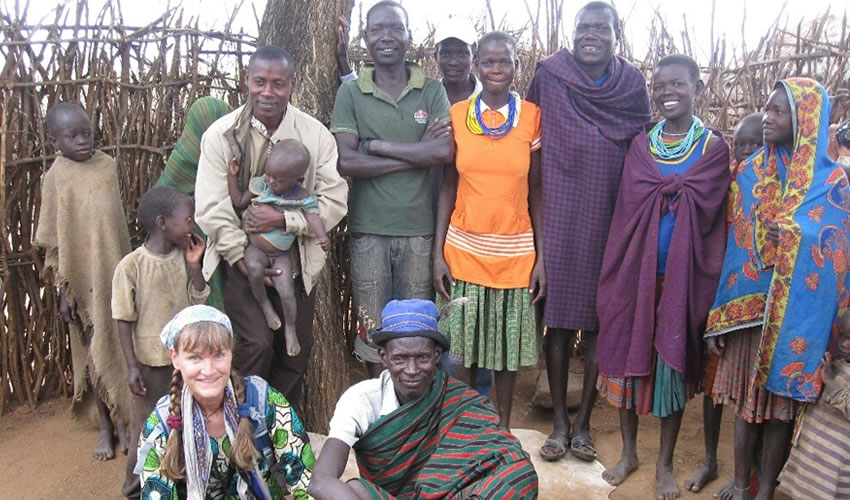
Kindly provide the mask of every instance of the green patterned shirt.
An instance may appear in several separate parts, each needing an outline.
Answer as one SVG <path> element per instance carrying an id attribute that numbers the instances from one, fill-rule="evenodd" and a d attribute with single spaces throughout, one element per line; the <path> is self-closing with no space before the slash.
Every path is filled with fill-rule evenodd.
<path id="1" fill-rule="evenodd" d="M 292 407 L 281 393 L 269 386 L 265 418 L 272 444 L 275 463 L 271 464 L 265 457 L 261 458 L 258 468 L 269 489 L 273 499 L 283 499 L 287 493 L 297 499 L 308 499 L 306 491 L 315 462 L 315 458 L 304 426 Z M 166 500 L 178 499 L 178 485 L 171 479 L 161 474 L 160 463 L 165 453 L 168 434 L 160 432 L 163 427 L 158 413 L 154 411 L 146 421 L 141 433 L 140 444 L 146 442 L 151 435 L 158 433 L 145 457 L 140 475 L 142 486 L 141 499 Z M 219 439 L 209 438 L 213 458 L 206 493 L 206 500 L 238 500 L 237 485 L 240 470 L 229 463 L 230 441 L 226 436 Z M 250 378 L 246 378 L 244 382 L 249 383 Z"/>

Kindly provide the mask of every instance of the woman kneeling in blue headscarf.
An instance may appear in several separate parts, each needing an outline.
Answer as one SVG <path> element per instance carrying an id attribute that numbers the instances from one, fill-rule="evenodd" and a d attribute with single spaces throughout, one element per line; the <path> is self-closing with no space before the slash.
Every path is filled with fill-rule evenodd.
<path id="1" fill-rule="evenodd" d="M 217 499 L 277 499 L 292 494 L 296 499 L 307 498 L 306 490 L 315 460 L 306 431 L 291 405 L 280 393 L 258 376 L 241 377 L 232 370 L 233 333 L 229 317 L 212 307 L 197 305 L 184 309 L 165 326 L 160 336 L 164 346 L 169 350 L 174 369 L 169 394 L 162 397 L 142 428 L 136 472 L 140 474 L 143 499 L 159 499 L 186 498 L 190 500 Z"/>

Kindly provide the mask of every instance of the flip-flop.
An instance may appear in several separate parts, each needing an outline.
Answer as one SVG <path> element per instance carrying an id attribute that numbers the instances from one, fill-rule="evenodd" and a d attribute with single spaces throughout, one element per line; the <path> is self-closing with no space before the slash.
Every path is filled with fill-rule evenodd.
<path id="1" fill-rule="evenodd" d="M 568 439 L 564 436 L 558 436 L 554 437 L 548 437 L 545 441 L 540 450 L 540 455 L 544 460 L 551 461 L 559 460 L 565 456 L 567 452 Z M 547 447 L 555 451 L 548 453 L 544 451 Z"/>
<path id="2" fill-rule="evenodd" d="M 573 456 L 582 460 L 590 462 L 594 461 L 596 459 L 597 455 L 593 442 L 588 438 L 581 436 L 573 436 L 570 442 L 570 451 Z M 591 451 L 584 451 L 589 450 Z"/>

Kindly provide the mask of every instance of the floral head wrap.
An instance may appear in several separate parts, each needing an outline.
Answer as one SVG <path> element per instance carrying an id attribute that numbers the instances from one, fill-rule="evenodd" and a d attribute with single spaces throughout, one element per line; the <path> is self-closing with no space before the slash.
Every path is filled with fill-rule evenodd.
<path id="1" fill-rule="evenodd" d="M 170 349 L 174 347 L 180 332 L 188 325 L 201 322 L 214 322 L 223 325 L 233 337 L 233 331 L 230 319 L 222 312 L 212 307 L 204 305 L 193 305 L 182 310 L 175 315 L 165 326 L 160 334 L 161 341 L 166 348 Z"/>

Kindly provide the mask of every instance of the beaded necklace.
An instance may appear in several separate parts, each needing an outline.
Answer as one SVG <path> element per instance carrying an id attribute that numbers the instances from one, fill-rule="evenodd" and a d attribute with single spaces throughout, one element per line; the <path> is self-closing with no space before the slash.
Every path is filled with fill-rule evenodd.
<path id="1" fill-rule="evenodd" d="M 508 134 L 513 127 L 517 117 L 518 111 L 519 95 L 515 92 L 510 92 L 508 103 L 508 116 L 502 124 L 494 128 L 487 127 L 484 123 L 481 111 L 482 94 L 480 92 L 470 99 L 470 104 L 468 108 L 466 124 L 469 131 L 474 134 L 479 135 L 485 135 L 492 138 L 499 139 Z"/>
<path id="2" fill-rule="evenodd" d="M 655 156 L 664 160 L 671 160 L 680 158 L 689 152 L 693 146 L 702 136 L 705 131 L 705 127 L 702 121 L 694 115 L 692 123 L 688 131 L 683 138 L 669 142 L 665 142 L 663 138 L 663 130 L 666 120 L 662 120 L 653 127 L 648 134 L 650 151 Z"/>

